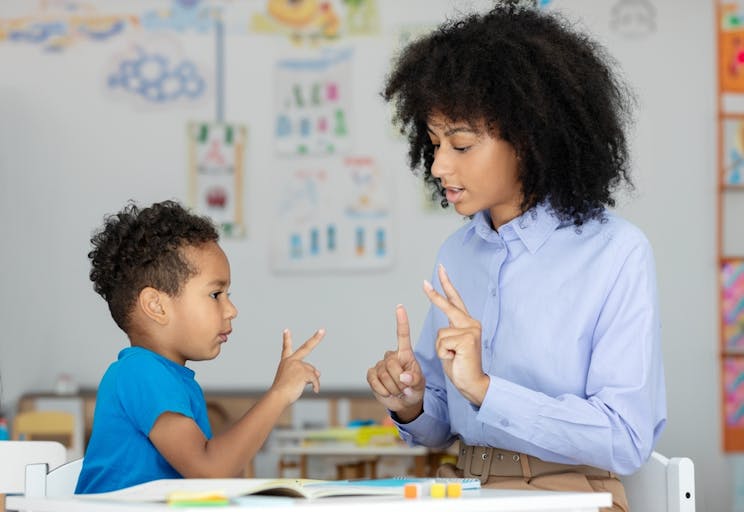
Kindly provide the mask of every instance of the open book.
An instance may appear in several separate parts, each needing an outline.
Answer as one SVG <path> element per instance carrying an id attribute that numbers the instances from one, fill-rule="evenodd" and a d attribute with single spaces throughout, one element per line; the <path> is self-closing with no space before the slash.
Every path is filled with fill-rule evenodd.
<path id="1" fill-rule="evenodd" d="M 337 496 L 386 495 L 394 496 L 403 494 L 403 484 L 379 485 L 364 485 L 363 482 L 283 478 L 277 479 L 257 479 L 236 478 L 232 479 L 164 479 L 152 481 L 115 491 L 77 496 L 81 498 L 94 500 L 140 502 L 205 501 L 233 500 L 242 496 L 257 495 L 284 496 L 310 499 Z"/>
<path id="2" fill-rule="evenodd" d="M 402 478 L 350 480 L 323 480 L 286 478 L 274 479 L 259 479 L 235 478 L 233 479 L 161 479 L 110 492 L 93 494 L 79 495 L 77 497 L 94 500 L 139 502 L 209 502 L 234 500 L 243 496 L 258 495 L 281 496 L 312 499 L 325 497 L 374 495 L 381 496 L 402 496 L 405 484 L 411 482 L 461 481 L 464 489 L 475 488 L 474 483 L 480 484 L 478 480 L 468 479 Z"/>

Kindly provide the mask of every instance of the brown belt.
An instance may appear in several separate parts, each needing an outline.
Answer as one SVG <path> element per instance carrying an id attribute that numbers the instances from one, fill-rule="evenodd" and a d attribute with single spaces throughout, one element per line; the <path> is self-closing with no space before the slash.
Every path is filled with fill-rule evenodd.
<path id="1" fill-rule="evenodd" d="M 458 454 L 457 468 L 463 471 L 465 478 L 479 478 L 482 483 L 486 482 L 490 476 L 514 477 L 531 478 L 551 474 L 571 472 L 578 472 L 590 477 L 607 478 L 615 478 L 614 473 L 591 466 L 564 464 L 544 461 L 536 457 L 504 449 L 480 446 L 469 446 L 461 443 Z"/>

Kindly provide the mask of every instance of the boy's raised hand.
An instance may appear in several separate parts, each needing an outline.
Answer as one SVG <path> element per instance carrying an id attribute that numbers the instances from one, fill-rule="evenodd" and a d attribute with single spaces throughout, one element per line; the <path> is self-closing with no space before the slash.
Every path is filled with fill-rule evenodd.
<path id="1" fill-rule="evenodd" d="M 440 329 L 437 334 L 436 345 L 436 352 L 442 363 L 443 370 L 458 390 L 472 403 L 477 406 L 481 405 L 490 383 L 490 377 L 484 373 L 481 360 L 481 325 L 479 321 L 471 317 L 463 301 L 448 276 L 444 267 L 440 263 L 438 275 L 445 296 L 440 295 L 426 280 L 424 284 L 424 290 L 432 304 L 442 311 L 449 319 L 449 327 Z"/>
<path id="2" fill-rule="evenodd" d="M 397 351 L 387 351 L 383 359 L 377 362 L 375 366 L 369 369 L 367 375 L 367 381 L 377 400 L 390 410 L 396 412 L 402 421 L 409 421 L 415 418 L 422 411 L 425 380 L 414 354 L 411 343 L 409 322 L 406 311 L 402 305 L 397 305 L 396 310 L 396 331 L 398 343 Z"/>
<path id="3" fill-rule="evenodd" d="M 292 349 L 292 339 L 289 329 L 284 329 L 283 334 L 283 344 L 280 362 L 271 389 L 281 393 L 291 404 L 299 398 L 307 384 L 312 384 L 314 392 L 318 393 L 320 385 L 320 372 L 312 365 L 303 360 L 319 343 L 324 336 L 326 330 L 320 329 L 296 350 Z"/>

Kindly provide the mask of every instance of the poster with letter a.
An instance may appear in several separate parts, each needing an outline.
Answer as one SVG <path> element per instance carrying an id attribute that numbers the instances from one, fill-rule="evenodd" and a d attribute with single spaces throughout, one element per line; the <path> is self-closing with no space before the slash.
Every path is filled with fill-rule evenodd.
<path id="1" fill-rule="evenodd" d="M 220 229 L 223 236 L 230 238 L 245 236 L 245 226 L 243 216 L 243 192 L 244 160 L 247 131 L 244 126 L 224 123 L 201 123 L 195 122 L 188 125 L 189 155 L 189 175 L 190 203 L 197 213 L 209 216 Z"/>

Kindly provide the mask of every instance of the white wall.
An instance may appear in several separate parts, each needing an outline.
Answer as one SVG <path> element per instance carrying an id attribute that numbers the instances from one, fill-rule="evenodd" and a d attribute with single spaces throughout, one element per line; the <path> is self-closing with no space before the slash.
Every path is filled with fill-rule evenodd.
<path id="1" fill-rule="evenodd" d="M 105 215 L 133 198 L 144 204 L 166 198 L 186 199 L 185 125 L 189 120 L 214 120 L 214 103 L 208 100 L 193 108 L 146 110 L 110 99 L 100 84 L 110 55 L 119 51 L 123 41 L 116 38 L 101 44 L 79 44 L 59 54 L 42 53 L 35 45 L 0 42 L 0 253 L 0 348 L 1 406 L 8 411 L 24 391 L 51 389 L 59 372 L 72 373 L 81 385 L 93 387 L 125 341 L 87 279 L 89 236 Z M 550 6 L 581 22 L 609 47 L 638 93 L 640 106 L 633 134 L 636 193 L 621 200 L 620 211 L 647 232 L 656 252 L 661 302 L 670 417 L 658 450 L 670 456 L 689 455 L 696 463 L 698 511 L 731 510 L 730 463 L 721 451 L 715 237 L 715 78 L 713 2 L 697 0 L 648 0 L 656 7 L 656 31 L 642 38 L 627 38 L 610 29 L 610 13 L 617 0 L 554 0 Z M 229 35 L 226 44 L 226 120 L 249 126 L 246 191 L 248 239 L 222 242 L 232 264 L 234 300 L 240 311 L 232 337 L 217 360 L 194 365 L 204 388 L 265 388 L 270 384 L 280 349 L 281 329 L 291 327 L 298 343 L 322 325 L 329 334 L 311 359 L 322 368 L 322 385 L 328 388 L 365 388 L 365 371 L 394 341 L 394 306 L 406 304 L 416 333 L 427 305 L 419 284 L 428 277 L 438 243 L 461 222 L 455 215 L 422 213 L 417 184 L 405 168 L 406 145 L 387 136 L 387 110 L 377 96 L 393 45 L 391 29 L 387 39 L 355 40 L 355 152 L 374 155 L 380 165 L 395 171 L 395 264 L 390 270 L 365 273 L 276 276 L 269 271 L 268 242 L 274 210 L 271 174 L 272 119 L 269 111 L 272 65 L 281 45 L 274 40 L 246 35 Z M 378 0 L 384 28 L 403 21 L 433 23 L 471 3 L 424 0 Z M 181 43 L 194 58 L 210 63 L 214 52 L 210 36 L 180 36 Z M 26 1 L 0 1 L 0 18 L 24 12 Z"/>

